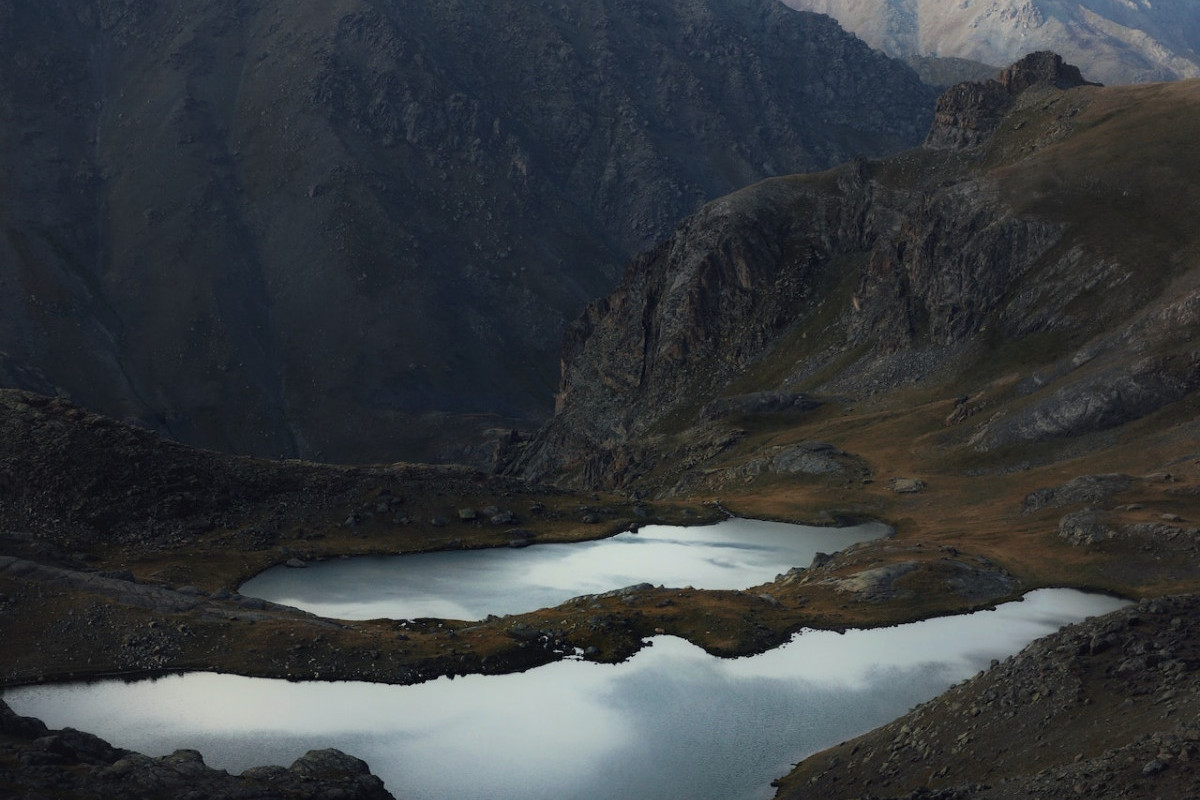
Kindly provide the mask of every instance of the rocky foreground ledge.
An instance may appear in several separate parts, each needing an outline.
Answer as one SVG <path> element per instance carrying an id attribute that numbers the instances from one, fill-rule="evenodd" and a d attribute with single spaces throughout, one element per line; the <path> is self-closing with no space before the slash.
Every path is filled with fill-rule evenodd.
<path id="1" fill-rule="evenodd" d="M 805 760 L 780 786 L 776 800 L 885 800 L 1031 800 L 1038 798 L 1189 800 L 1200 796 L 1200 595 L 1143 600 L 1129 608 L 1064 628 L 887 725 Z"/>
<path id="2" fill-rule="evenodd" d="M 7 704 L 0 700 L 0 796 L 7 798 L 49 798 L 167 800 L 194 798 L 218 800 L 395 800 L 378 777 L 371 774 L 366 763 L 335 749 L 312 750 L 288 767 L 272 766 L 247 769 L 239 777 L 208 767 L 195 750 L 179 750 L 158 759 L 114 747 L 94 735 L 72 729 L 50 730 L 39 720 L 16 715 Z"/>

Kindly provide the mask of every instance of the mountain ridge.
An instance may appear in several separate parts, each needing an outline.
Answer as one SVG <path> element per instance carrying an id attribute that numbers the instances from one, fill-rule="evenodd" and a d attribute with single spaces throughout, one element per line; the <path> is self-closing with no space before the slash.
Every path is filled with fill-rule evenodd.
<path id="1" fill-rule="evenodd" d="M 1194 7 L 1185 2 L 1137 0 L 968 0 L 950 5 L 929 0 L 783 0 L 791 7 L 830 15 L 873 46 L 894 56 L 930 56 L 957 57 L 998 65 L 1010 63 L 1031 50 L 1053 50 L 1079 66 L 1093 79 L 1108 84 L 1138 83 L 1200 77 L 1200 19 Z"/>
<path id="2" fill-rule="evenodd" d="M 1182 129 L 1193 130 L 1198 82 L 1109 90 L 1082 85 L 1080 75 L 1045 54 L 1025 58 L 1025 76 L 953 88 L 943 95 L 927 146 L 877 163 L 860 162 L 825 173 L 767 181 L 710 204 L 683 224 L 668 242 L 632 261 L 616 293 L 593 304 L 567 333 L 558 417 L 515 460 L 530 476 L 570 475 L 574 485 L 639 486 L 674 457 L 695 470 L 738 440 L 728 425 L 715 427 L 693 416 L 707 400 L 758 391 L 793 392 L 841 398 L 842 405 L 876 401 L 906 387 L 927 386 L 955 394 L 996 394 L 988 422 L 973 416 L 963 454 L 1076 436 L 1122 425 L 1194 394 L 1196 354 L 1186 343 L 1194 319 L 1193 241 L 1170 197 L 1190 198 L 1186 168 L 1161 156 L 1189 152 Z M 987 375 L 992 350 L 1037 363 L 1030 378 L 1015 388 L 961 381 L 960 374 Z M 1144 122 L 1144 154 L 1125 164 L 1112 154 L 1110 137 L 1131 135 Z M 687 485 L 687 466 L 669 473 Z M 1128 285 L 1129 291 L 1104 292 L 1104 285 Z"/>

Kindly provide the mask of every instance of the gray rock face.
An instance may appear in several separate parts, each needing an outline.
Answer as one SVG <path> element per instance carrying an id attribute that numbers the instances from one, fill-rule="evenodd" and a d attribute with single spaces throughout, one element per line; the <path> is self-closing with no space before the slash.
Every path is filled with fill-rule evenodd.
<path id="1" fill-rule="evenodd" d="M 1200 350 L 1171 356 L 1142 359 L 1132 364 L 1116 366 L 1095 377 L 1067 383 L 1043 398 L 1013 413 L 991 420 L 978 434 L 975 441 L 979 449 L 986 450 L 1017 442 L 1030 443 L 1106 430 L 1145 416 L 1200 389 Z"/>
<path id="2" fill-rule="evenodd" d="M 1022 507 L 1022 513 L 1031 513 L 1041 509 L 1063 506 L 1078 503 L 1097 503 L 1111 496 L 1129 490 L 1132 485 L 1132 477 L 1122 474 L 1108 474 L 1106 475 L 1087 475 L 1078 477 L 1060 486 L 1043 488 L 1029 494 L 1024 500 Z"/>
<path id="3" fill-rule="evenodd" d="M 562 328 L 592 298 L 611 289 L 624 260 L 705 201 L 770 175 L 824 168 L 857 154 L 893 152 L 918 142 L 929 118 L 929 92 L 909 69 L 874 52 L 826 18 L 794 12 L 772 0 L 621 0 L 615 3 L 427 2 L 423 0 L 175 3 L 0 0 L 0 86 L 5 124 L 0 132 L 0 282 L 21 290 L 0 292 L 0 385 L 65 396 L 117 418 L 132 418 L 182 441 L 239 453 L 357 462 L 487 457 L 445 444 L 496 427 L 541 421 L 549 413 Z"/>

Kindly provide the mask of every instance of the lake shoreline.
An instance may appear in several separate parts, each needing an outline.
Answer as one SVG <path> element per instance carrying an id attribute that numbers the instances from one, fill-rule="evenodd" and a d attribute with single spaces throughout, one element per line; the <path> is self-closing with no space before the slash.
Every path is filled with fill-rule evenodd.
<path id="1" fill-rule="evenodd" d="M 791 759 L 879 725 L 1032 641 L 1088 616 L 1115 610 L 1122 602 L 1065 590 L 1040 590 L 994 610 L 888 628 L 835 633 L 807 630 L 780 648 L 753 658 L 718 659 L 676 637 L 652 637 L 652 646 L 619 666 L 573 660 L 520 674 L 466 677 L 405 688 L 355 683 L 268 681 L 200 673 L 153 681 L 111 681 L 5 692 L 4 698 L 19 712 L 94 731 L 123 747 L 159 755 L 179 747 L 201 747 L 208 764 L 236 773 L 257 763 L 288 763 L 309 748 L 332 746 L 365 758 L 391 791 L 405 798 L 539 798 L 577 793 L 609 800 L 653 794 L 731 799 L 758 796 L 730 775 L 758 776 L 750 782 L 764 788 Z M 470 746 L 502 728 L 521 744 L 497 741 L 484 753 Z M 543 774 L 543 761 L 520 759 L 514 749 L 537 752 L 555 767 Z M 625 766 L 619 783 L 600 766 L 616 758 Z M 461 774 L 466 747 L 474 753 L 468 774 Z M 565 719 L 588 720 L 588 725 L 563 727 Z M 717 733 L 711 722 L 726 720 Z"/>
<path id="2" fill-rule="evenodd" d="M 772 582 L 740 591 L 641 586 L 574 598 L 556 607 L 477 622 L 433 619 L 344 621 L 328 619 L 225 590 L 175 589 L 12 559 L 0 562 L 0 579 L 23 583 L 23 590 L 5 593 L 8 607 L 16 620 L 35 620 L 28 606 L 51 597 L 61 612 L 49 628 L 59 651 L 90 653 L 86 663 L 55 665 L 55 648 L 26 651 L 17 667 L 0 676 L 0 687 L 117 677 L 134 679 L 200 670 L 295 680 L 358 680 L 402 684 L 418 683 L 445 675 L 488 674 L 523 671 L 583 650 L 592 661 L 619 662 L 639 651 L 647 638 L 659 633 L 679 635 L 717 656 L 735 657 L 760 653 L 780 645 L 801 629 L 841 630 L 886 626 L 989 607 L 1039 587 L 990 581 L 996 570 L 970 573 L 992 592 L 981 598 L 974 591 L 924 599 L 920 606 L 876 600 L 869 615 L 845 613 L 846 582 L 855 583 L 857 566 L 877 563 L 876 549 L 896 547 L 885 539 L 854 546 L 812 569 L 789 571 Z M 936 562 L 909 570 L 903 577 L 929 572 L 946 571 Z M 485 633 L 480 642 L 464 643 L 462 632 Z M 866 593 L 881 591 L 872 583 Z"/>

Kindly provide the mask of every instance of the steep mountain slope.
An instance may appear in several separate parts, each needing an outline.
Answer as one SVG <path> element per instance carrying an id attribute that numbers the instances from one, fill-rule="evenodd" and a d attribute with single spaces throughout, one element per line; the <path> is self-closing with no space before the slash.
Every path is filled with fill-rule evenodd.
<path id="1" fill-rule="evenodd" d="M 1200 707 L 1200 652 L 1195 627 L 1200 618 L 1200 597 L 1191 595 L 1142 602 L 1126 610 L 1073 626 L 1043 640 L 887 725 L 807 760 L 780 785 L 777 800 L 819 797 L 831 800 L 902 798 L 938 800 L 1031 800 L 1043 797 L 1086 797 L 1090 800 L 1131 799 L 1190 800 L 1200 789 L 1195 760 L 1200 734 L 1195 719 Z"/>
<path id="2" fill-rule="evenodd" d="M 960 57 L 991 64 L 1006 64 L 1033 50 L 1048 49 L 1060 53 L 1094 79 L 1109 84 L 1118 84 L 1200 77 L 1200 8 L 1187 0 L 967 0 L 951 4 L 932 0 L 783 0 L 794 8 L 828 14 L 873 46 L 894 56 L 927 56 Z"/>
<path id="3" fill-rule="evenodd" d="M 961 84 L 941 97 L 926 147 L 878 163 L 860 162 L 823 173 L 770 180 L 716 201 L 685 221 L 669 240 L 631 262 L 617 291 L 591 306 L 567 333 L 558 415 L 537 440 L 517 456 L 519 470 L 538 477 L 567 473 L 576 484 L 688 490 L 737 482 L 742 476 L 725 462 L 753 459 L 741 416 L 775 418 L 819 405 L 892 409 L 913 404 L 912 390 L 929 399 L 962 397 L 951 429 L 937 444 L 959 464 L 984 460 L 995 467 L 1058 459 L 1055 450 L 1109 447 L 1115 434 L 1148 416 L 1194 399 L 1200 384 L 1200 355 L 1193 342 L 1199 323 L 1200 245 L 1191 222 L 1197 207 L 1195 134 L 1200 133 L 1200 82 L 1113 89 L 1084 86 L 1078 71 L 1049 54 L 1034 54 L 987 84 Z"/>
<path id="4" fill-rule="evenodd" d="M 0 0 L 0 315 L 0 384 L 68 397 L 117 417 L 136 419 L 183 441 L 236 452 L 359 461 L 446 456 L 446 440 L 471 440 L 480 428 L 545 418 L 563 324 L 615 281 L 618 265 L 704 201 L 770 174 L 824 167 L 858 154 L 894 151 L 917 141 L 928 120 L 928 92 L 907 69 L 870 51 L 826 18 L 794 12 L 772 0 L 629 0 L 554 4 L 336 0 L 332 2 L 180 2 L 52 0 L 37 4 Z"/>
<path id="5" fill-rule="evenodd" d="M 1195 797 L 1195 626 L 1200 618 L 1195 593 L 1200 573 L 1200 235 L 1192 222 L 1200 211 L 1200 81 L 1106 88 L 1093 86 L 1053 55 L 1038 52 L 984 84 L 961 84 L 941 96 L 925 147 L 878 162 L 859 162 L 817 174 L 771 179 L 704 206 L 664 243 L 631 261 L 616 292 L 592 304 L 568 332 L 557 416 L 531 444 L 508 452 L 514 471 L 587 487 L 614 486 L 639 497 L 704 499 L 731 513 L 833 524 L 868 517 L 894 524 L 895 538 L 814 561 L 755 589 L 785 606 L 812 610 L 833 591 L 838 614 L 871 614 L 893 607 L 919 608 L 946 594 L 974 597 L 1047 585 L 1070 585 L 1154 600 L 1048 639 L 885 727 L 808 758 L 777 784 L 780 798 L 1004 799 L 1070 796 L 1101 798 Z"/>

